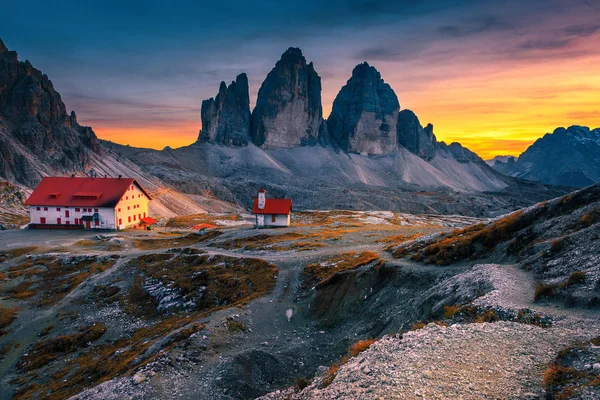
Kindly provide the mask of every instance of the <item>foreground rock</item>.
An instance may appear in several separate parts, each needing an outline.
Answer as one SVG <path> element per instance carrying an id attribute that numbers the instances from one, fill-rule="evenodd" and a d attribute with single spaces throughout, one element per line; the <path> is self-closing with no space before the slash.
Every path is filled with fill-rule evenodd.
<path id="1" fill-rule="evenodd" d="M 203 101 L 201 109 L 202 129 L 199 136 L 199 141 L 204 142 L 208 141 L 219 144 L 238 146 L 246 146 L 250 140 L 250 121 L 251 117 L 250 108 L 248 79 L 245 73 L 241 73 L 228 87 L 223 81 L 220 85 L 219 92 L 215 98 L 211 98 Z"/>
<path id="2" fill-rule="evenodd" d="M 326 387 L 321 387 L 321 379 L 316 379 L 313 384 L 299 393 L 286 391 L 265 396 L 264 399 L 326 399 L 337 398 L 360 399 L 388 398 L 399 399 L 508 399 L 539 398 L 542 394 L 542 374 L 554 355 L 561 347 L 578 339 L 589 338 L 593 333 L 565 327 L 545 329 L 534 326 L 508 322 L 456 325 L 445 327 L 432 324 L 423 329 L 405 333 L 402 337 L 396 336 L 385 337 L 376 343 L 368 350 L 341 367 L 332 383 Z"/>
<path id="3" fill-rule="evenodd" d="M 307 64 L 301 50 L 297 48 L 289 48 L 267 76 L 259 91 L 256 106 L 252 114 L 252 138 L 255 144 L 265 149 L 282 149 L 317 143 L 323 122 L 322 116 L 321 93 L 321 81 L 312 64 Z"/>
<path id="4" fill-rule="evenodd" d="M 395 93 L 389 85 L 382 80 L 380 73 L 366 62 L 355 67 L 350 78 L 346 84 L 340 91 L 334 101 L 331 114 L 327 121 L 329 133 L 343 150 L 354 153 L 375 154 L 390 154 L 397 150 L 396 126 L 400 105 Z"/>

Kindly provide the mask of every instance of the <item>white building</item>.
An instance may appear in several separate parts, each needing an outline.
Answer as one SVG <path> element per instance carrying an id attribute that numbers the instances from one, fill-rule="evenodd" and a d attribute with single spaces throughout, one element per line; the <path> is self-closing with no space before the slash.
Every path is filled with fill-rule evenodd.
<path id="1" fill-rule="evenodd" d="M 149 222 L 149 212 L 148 207 L 151 197 L 139 183 L 133 178 L 98 178 L 62 177 L 45 177 L 39 184 L 25 203 L 29 208 L 30 222 L 29 227 L 34 228 L 92 229 L 123 229 L 138 226 L 144 219 Z"/>
<path id="2" fill-rule="evenodd" d="M 290 199 L 266 199 L 266 191 L 263 189 L 259 189 L 257 198 L 254 199 L 252 213 L 255 215 L 257 227 L 289 227 L 291 222 L 292 200 Z"/>

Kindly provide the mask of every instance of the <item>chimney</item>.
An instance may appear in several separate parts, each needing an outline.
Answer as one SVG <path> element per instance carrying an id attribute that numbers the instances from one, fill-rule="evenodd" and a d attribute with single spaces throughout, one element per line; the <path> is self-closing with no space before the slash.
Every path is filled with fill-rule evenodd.
<path id="1" fill-rule="evenodd" d="M 266 196 L 266 190 L 262 188 L 258 190 L 258 208 L 262 210 L 263 209 L 265 208 Z"/>

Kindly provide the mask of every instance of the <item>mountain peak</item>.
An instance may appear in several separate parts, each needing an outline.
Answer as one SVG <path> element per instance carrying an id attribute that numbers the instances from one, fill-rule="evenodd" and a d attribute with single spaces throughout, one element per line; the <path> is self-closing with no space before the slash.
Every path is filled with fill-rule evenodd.
<path id="1" fill-rule="evenodd" d="M 5 45 L 1 38 L 0 39 L 0 53 L 2 53 L 8 51 L 8 49 Z"/>
<path id="2" fill-rule="evenodd" d="M 248 144 L 250 137 L 250 122 L 249 93 L 248 80 L 245 73 L 241 73 L 236 78 L 228 87 L 224 81 L 220 82 L 219 92 L 215 97 L 203 101 L 201 107 L 201 113 L 202 129 L 200 132 L 198 142 L 212 142 L 232 146 L 244 146 Z"/>
<path id="3" fill-rule="evenodd" d="M 288 58 L 304 58 L 304 57 L 300 48 L 290 47 L 282 54 L 281 59 Z"/>
<path id="4" fill-rule="evenodd" d="M 267 149 L 281 149 L 316 144 L 321 133 L 323 124 L 321 98 L 321 81 L 312 64 L 307 64 L 306 60 L 299 48 L 290 47 L 282 55 L 261 85 L 254 110 L 252 114 L 252 140 L 257 146 Z"/>
<path id="5" fill-rule="evenodd" d="M 327 121 L 329 132 L 342 150 L 355 153 L 380 155 L 392 153 L 397 150 L 397 142 L 396 127 L 400 105 L 396 95 L 390 86 L 384 82 L 376 68 L 365 62 L 353 68 L 351 77 L 340 91 L 334 101 L 331 114 Z"/>
<path id="6" fill-rule="evenodd" d="M 379 71 L 373 66 L 372 66 L 366 62 L 359 64 L 353 69 L 352 74 L 352 78 L 365 80 L 376 81 L 381 79 L 381 75 Z"/>

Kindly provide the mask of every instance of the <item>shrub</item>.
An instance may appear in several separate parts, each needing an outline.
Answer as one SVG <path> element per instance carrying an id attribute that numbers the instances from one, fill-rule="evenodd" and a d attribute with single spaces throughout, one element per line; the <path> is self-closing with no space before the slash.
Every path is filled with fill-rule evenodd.
<path id="1" fill-rule="evenodd" d="M 460 310 L 459 311 L 459 306 L 457 305 L 454 306 L 444 305 L 443 309 L 444 313 L 444 318 L 449 319 L 456 315 Z"/>
<path id="2" fill-rule="evenodd" d="M 415 323 L 411 326 L 411 330 L 418 330 L 424 328 L 427 324 L 423 322 L 420 321 Z"/>
<path id="3" fill-rule="evenodd" d="M 76 351 L 77 349 L 87 347 L 89 343 L 97 340 L 103 336 L 106 331 L 106 327 L 101 324 L 95 324 L 90 326 L 83 328 L 78 332 L 73 334 L 59 336 L 36 343 L 32 349 L 25 355 L 21 359 L 17 365 L 18 369 L 29 371 L 38 369 L 53 361 L 63 354 L 68 354 Z"/>
<path id="4" fill-rule="evenodd" d="M 584 283 L 586 279 L 586 275 L 584 272 L 578 271 L 574 271 L 576 272 L 571 273 L 565 284 L 566 287 L 572 286 L 577 284 Z"/>
<path id="5" fill-rule="evenodd" d="M 544 373 L 543 378 L 543 382 L 546 387 L 549 387 L 563 385 L 574 379 L 578 378 L 579 372 L 573 368 L 560 365 L 555 363 L 550 366 Z"/>
<path id="6" fill-rule="evenodd" d="M 556 289 L 560 286 L 556 284 L 545 284 L 541 282 L 538 282 L 535 288 L 534 296 L 534 300 L 536 301 L 544 297 L 553 297 L 555 294 Z"/>
<path id="7" fill-rule="evenodd" d="M 295 382 L 295 386 L 297 391 L 301 391 L 307 387 L 311 384 L 311 380 L 310 379 L 301 377 L 302 378 L 296 378 Z"/>
<path id="8" fill-rule="evenodd" d="M 10 308 L 0 307 L 0 336 L 2 336 L 6 333 L 3 329 L 10 325 L 17 317 L 18 312 L 18 308 Z"/>
<path id="9" fill-rule="evenodd" d="M 364 351 L 365 351 L 376 341 L 373 339 L 364 339 L 366 340 L 361 340 L 353 344 L 350 348 L 349 353 L 352 357 L 356 357 L 357 356 Z"/>
<path id="10" fill-rule="evenodd" d="M 245 332 L 249 330 L 249 329 L 243 322 L 234 320 L 232 317 L 228 317 L 226 321 L 226 325 L 228 329 L 228 331 L 232 333 Z"/>
<path id="11" fill-rule="evenodd" d="M 558 239 L 554 239 L 553 241 L 552 239 L 550 250 L 551 252 L 555 253 L 561 250 L 564 246 L 564 240 Z"/>

